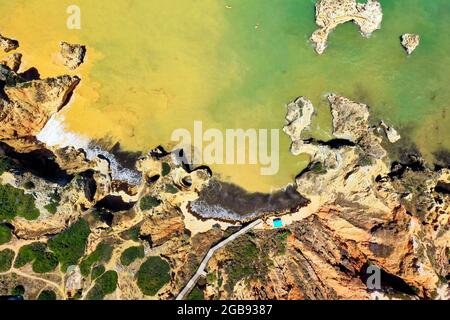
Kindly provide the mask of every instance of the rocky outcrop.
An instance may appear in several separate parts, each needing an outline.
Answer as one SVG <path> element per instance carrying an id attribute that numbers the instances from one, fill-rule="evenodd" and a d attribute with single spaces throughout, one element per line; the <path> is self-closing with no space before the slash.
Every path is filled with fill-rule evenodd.
<path id="1" fill-rule="evenodd" d="M 18 53 L 14 53 L 6 58 L 5 60 L 0 61 L 0 65 L 3 65 L 9 68 L 11 71 L 16 72 L 19 70 L 21 63 L 22 58 L 22 54 Z"/>
<path id="2" fill-rule="evenodd" d="M 286 125 L 282 130 L 290 137 L 292 142 L 291 151 L 294 155 L 298 155 L 298 151 L 303 143 L 303 135 L 304 131 L 308 129 L 311 124 L 313 113 L 314 115 L 314 107 L 311 101 L 304 97 L 300 97 L 287 105 L 287 114 L 285 120 Z"/>
<path id="3" fill-rule="evenodd" d="M 10 70 L 0 66 L 0 81 L 5 82 L 4 91 L 4 98 L 0 99 L 0 140 L 14 147 L 18 151 L 28 151 L 39 144 L 34 137 L 40 132 L 52 115 L 59 111 L 68 101 L 73 91 L 80 81 L 79 77 L 63 76 L 41 80 L 25 81 L 17 74 Z"/>
<path id="4" fill-rule="evenodd" d="M 314 32 L 310 39 L 314 46 L 317 53 L 322 54 L 325 50 L 328 44 L 328 38 L 330 33 L 339 25 L 347 22 L 352 21 L 359 26 L 361 35 L 364 37 L 368 37 L 375 31 L 381 28 L 381 24 L 383 15 L 381 6 L 379 2 L 375 0 L 368 0 L 366 4 L 359 3 L 355 0 L 319 0 L 316 6 L 316 24 L 321 28 Z"/>
<path id="5" fill-rule="evenodd" d="M 16 40 L 8 38 L 5 37 L 0 34 L 0 48 L 5 52 L 9 52 L 15 50 L 19 47 L 19 42 Z"/>
<path id="6" fill-rule="evenodd" d="M 407 34 L 409 33 L 402 35 L 401 39 L 401 43 L 403 47 L 404 47 L 408 54 L 409 55 L 411 55 L 419 45 L 420 43 L 420 37 L 419 35 L 411 34 Z"/>
<path id="7" fill-rule="evenodd" d="M 71 44 L 63 41 L 59 43 L 61 48 L 60 54 L 64 65 L 68 67 L 69 69 L 74 70 L 78 68 L 84 61 L 86 53 L 86 47 L 78 44 Z"/>
<path id="8" fill-rule="evenodd" d="M 395 143 L 401 139 L 401 137 L 400 135 L 395 128 L 392 127 L 387 125 L 384 121 L 381 121 L 380 126 L 384 131 L 390 143 Z"/>

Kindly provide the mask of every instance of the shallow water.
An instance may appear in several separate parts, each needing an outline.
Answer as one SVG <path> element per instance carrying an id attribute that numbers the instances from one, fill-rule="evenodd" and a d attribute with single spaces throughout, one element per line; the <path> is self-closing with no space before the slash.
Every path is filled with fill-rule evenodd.
<path id="1" fill-rule="evenodd" d="M 313 125 L 313 134 L 320 139 L 330 139 L 330 116 L 323 95 L 328 92 L 337 92 L 371 105 L 374 118 L 380 118 L 397 127 L 407 140 L 411 139 L 431 162 L 435 151 L 450 147 L 450 129 L 448 125 L 450 70 L 450 43 L 447 33 L 450 27 L 450 2 L 446 0 L 382 0 L 384 15 L 382 30 L 376 31 L 370 39 L 362 39 L 355 25 L 348 23 L 337 28 L 331 36 L 329 46 L 323 56 L 317 56 L 307 40 L 315 29 L 313 0 L 286 0 L 170 1 L 158 0 L 98 1 L 78 0 L 82 15 L 82 30 L 66 29 L 66 9 L 73 1 L 47 0 L 44 7 L 39 0 L 12 0 L 0 5 L 4 14 L 0 20 L 0 32 L 20 40 L 25 64 L 23 68 L 37 66 L 43 78 L 69 72 L 56 60 L 59 40 L 84 43 L 88 48 L 88 62 L 74 73 L 81 75 L 82 81 L 74 100 L 58 120 L 64 120 L 65 129 L 92 139 L 109 139 L 114 142 L 119 141 L 124 149 L 147 151 L 160 144 L 167 145 L 173 130 L 179 128 L 192 129 L 194 120 L 202 120 L 205 128 L 282 128 L 286 103 L 300 95 L 309 97 L 319 110 Z M 269 191 L 289 183 L 307 164 L 307 157 L 295 157 L 290 154 L 288 138 L 280 132 L 280 173 L 275 176 L 261 176 L 258 166 L 226 165 L 213 167 L 225 180 L 237 183 L 253 191 Z M 399 37 L 405 32 L 421 34 L 421 46 L 409 58 L 401 47 Z"/>

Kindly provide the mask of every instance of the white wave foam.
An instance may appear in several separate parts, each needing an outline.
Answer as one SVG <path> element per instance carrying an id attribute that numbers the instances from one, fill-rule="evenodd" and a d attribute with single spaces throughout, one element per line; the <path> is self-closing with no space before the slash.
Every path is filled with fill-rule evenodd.
<path id="1" fill-rule="evenodd" d="M 125 168 L 117 161 L 114 155 L 107 151 L 102 149 L 98 146 L 94 145 L 88 137 L 68 131 L 66 129 L 64 122 L 64 117 L 60 115 L 53 115 L 38 135 L 37 134 L 37 139 L 49 146 L 62 148 L 72 146 L 79 149 L 83 149 L 86 153 L 87 158 L 91 160 L 99 155 L 103 156 L 109 160 L 113 179 L 125 181 L 135 185 L 140 184 L 141 180 L 141 176 L 138 171 Z"/>
<path id="2" fill-rule="evenodd" d="M 208 219 L 217 219 L 237 221 L 243 222 L 243 221 L 251 219 L 256 218 L 261 214 L 257 213 L 251 213 L 243 215 L 240 215 L 234 212 L 228 210 L 218 205 L 212 205 L 208 204 L 200 200 L 192 201 L 190 205 L 193 212 L 203 218 Z"/>

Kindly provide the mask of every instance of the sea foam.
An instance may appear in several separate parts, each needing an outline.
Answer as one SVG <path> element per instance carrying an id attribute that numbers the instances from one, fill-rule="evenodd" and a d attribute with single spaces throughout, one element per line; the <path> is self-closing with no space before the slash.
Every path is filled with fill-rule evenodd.
<path id="1" fill-rule="evenodd" d="M 136 185 L 140 184 L 142 176 L 138 171 L 123 167 L 117 160 L 113 154 L 101 148 L 100 146 L 96 145 L 86 136 L 68 131 L 65 126 L 64 121 L 64 116 L 56 114 L 52 116 L 45 126 L 37 136 L 37 139 L 49 146 L 63 148 L 69 146 L 84 150 L 88 159 L 91 160 L 99 155 L 107 158 L 110 163 L 111 171 L 113 179 L 125 181 L 131 184 Z"/>

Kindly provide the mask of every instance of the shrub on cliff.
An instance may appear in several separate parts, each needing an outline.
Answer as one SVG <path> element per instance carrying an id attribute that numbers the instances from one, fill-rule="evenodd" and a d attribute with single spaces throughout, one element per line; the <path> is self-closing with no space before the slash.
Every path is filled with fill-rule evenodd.
<path id="1" fill-rule="evenodd" d="M 25 293 L 25 287 L 21 285 L 16 286 L 11 292 L 11 295 L 14 296 L 23 296 Z"/>
<path id="2" fill-rule="evenodd" d="M 0 175 L 1 175 L 5 172 L 11 169 L 12 166 L 10 161 L 6 158 L 4 157 L 0 157 Z"/>
<path id="3" fill-rule="evenodd" d="M 232 291 L 237 282 L 243 279 L 248 280 L 257 280 L 265 277 L 268 272 L 271 262 L 266 251 L 259 249 L 249 236 L 245 236 L 238 241 L 233 242 L 233 246 L 226 247 L 232 256 L 225 267 L 228 277 L 225 288 L 230 292 Z"/>
<path id="4" fill-rule="evenodd" d="M 51 214 L 55 214 L 60 204 L 61 198 L 57 193 L 55 193 L 51 195 L 50 199 L 50 203 L 45 206 L 44 208 Z"/>
<path id="5" fill-rule="evenodd" d="M 97 279 L 100 276 L 105 273 L 105 267 L 102 265 L 98 265 L 92 269 L 91 278 L 93 280 Z"/>
<path id="6" fill-rule="evenodd" d="M 11 250 L 10 249 L 6 249 L 2 251 L 0 251 L 0 272 L 6 272 L 11 268 L 15 253 Z"/>
<path id="7" fill-rule="evenodd" d="M 29 263 L 32 263 L 32 268 L 33 272 L 38 273 L 47 273 L 55 270 L 59 263 L 56 255 L 51 252 L 47 251 L 47 244 L 39 242 L 36 242 L 31 244 L 23 246 L 19 250 L 19 252 L 14 265 L 16 268 L 20 268 L 24 266 Z"/>
<path id="8" fill-rule="evenodd" d="M 78 221 L 72 225 L 66 230 L 48 241 L 48 245 L 51 250 L 55 253 L 62 265 L 62 270 L 66 270 L 67 267 L 71 265 L 76 265 L 80 259 L 85 253 L 87 243 L 87 239 L 90 233 L 90 229 L 88 223 L 83 219 Z"/>
<path id="9" fill-rule="evenodd" d="M 86 297 L 87 300 L 103 300 L 105 296 L 112 293 L 116 290 L 117 286 L 118 278 L 116 271 L 107 271 L 95 281 L 95 285 L 88 293 Z"/>
<path id="10" fill-rule="evenodd" d="M 83 276 L 86 277 L 91 273 L 92 266 L 96 263 L 99 262 L 107 262 L 111 259 L 113 248 L 111 245 L 104 243 L 100 243 L 97 247 L 95 251 L 90 254 L 87 258 L 83 259 L 80 265 L 80 271 Z"/>
<path id="11" fill-rule="evenodd" d="M 4 224 L 0 224 L 0 245 L 2 245 L 9 242 L 10 241 L 12 237 L 11 230 L 8 226 Z"/>
<path id="12" fill-rule="evenodd" d="M 197 287 L 195 287 L 188 296 L 187 299 L 188 300 L 195 301 L 204 300 L 204 292 L 200 289 Z"/>
<path id="13" fill-rule="evenodd" d="M 24 191 L 13 187 L 9 185 L 0 185 L 0 220 L 4 220 L 11 221 L 17 216 L 23 217 L 28 220 L 34 220 L 38 218 L 40 214 L 39 210 L 35 206 L 34 198 L 30 195 L 24 193 Z"/>
<path id="14" fill-rule="evenodd" d="M 162 176 L 164 177 L 168 175 L 170 173 L 171 169 L 170 165 L 168 163 L 164 162 L 162 164 Z"/>
<path id="15" fill-rule="evenodd" d="M 166 261 L 159 257 L 151 257 L 142 264 L 137 274 L 137 283 L 141 291 L 146 295 L 153 296 L 166 284 L 170 281 L 170 266 Z"/>
<path id="16" fill-rule="evenodd" d="M 154 208 L 160 205 L 161 203 L 162 202 L 158 199 L 154 197 L 150 196 L 146 196 L 142 198 L 140 204 L 140 208 L 142 211 L 146 211 Z"/>
<path id="17" fill-rule="evenodd" d="M 41 292 L 38 297 L 37 300 L 57 300 L 57 297 L 55 292 L 50 290 L 45 290 Z"/>
<path id="18" fill-rule="evenodd" d="M 145 257 L 144 248 L 143 246 L 138 246 L 134 247 L 131 247 L 126 249 L 122 254 L 120 259 L 123 266 L 128 266 L 136 260 L 136 259 Z"/>

